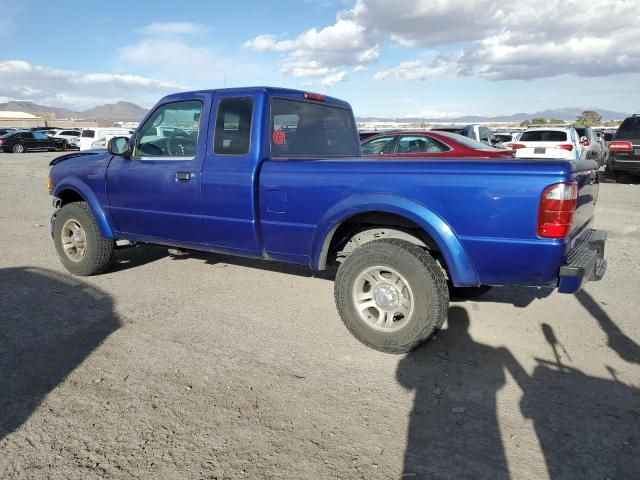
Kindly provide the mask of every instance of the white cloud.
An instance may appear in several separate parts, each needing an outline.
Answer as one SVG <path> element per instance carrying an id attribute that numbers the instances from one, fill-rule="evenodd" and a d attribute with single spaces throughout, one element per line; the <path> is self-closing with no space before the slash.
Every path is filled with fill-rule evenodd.
<path id="1" fill-rule="evenodd" d="M 159 23 L 155 22 L 139 30 L 145 35 L 158 36 L 160 35 L 165 36 L 176 36 L 195 35 L 202 34 L 207 32 L 207 28 L 200 24 L 189 22 L 179 22 Z"/>
<path id="2" fill-rule="evenodd" d="M 380 47 L 366 35 L 364 27 L 351 20 L 338 17 L 335 24 L 319 29 L 313 28 L 304 32 L 294 39 L 278 40 L 275 36 L 266 34 L 260 35 L 246 42 L 244 46 L 260 52 L 269 51 L 287 53 L 281 69 L 283 73 L 298 77 L 307 76 L 320 76 L 330 74 L 336 78 L 340 77 L 338 69 L 345 66 L 362 66 L 376 61 L 380 55 Z"/>
<path id="3" fill-rule="evenodd" d="M 122 75 L 106 73 L 85 73 L 69 70 L 56 69 L 45 66 L 35 65 L 19 60 L 11 60 L 0 63 L 0 96 L 14 99 L 29 100 L 38 103 L 45 103 L 55 106 L 63 106 L 73 108 L 85 108 L 109 101 L 116 101 L 136 95 L 144 97 L 153 96 L 158 96 L 177 89 L 179 85 L 136 75 Z"/>
<path id="4" fill-rule="evenodd" d="M 341 71 L 336 73 L 329 75 L 321 79 L 320 82 L 321 86 L 329 87 L 346 80 L 348 76 L 345 71 Z"/>
<path id="5" fill-rule="evenodd" d="M 405 62 L 377 73 L 376 79 L 420 80 L 443 75 L 477 76 L 494 80 L 507 79 L 527 79 L 568 74 L 580 76 L 601 76 L 640 71 L 640 28 L 636 27 L 640 14 L 640 0 L 592 0 L 581 2 L 562 0 L 513 0 L 509 2 L 497 2 L 493 0 L 362 0 L 357 0 L 353 8 L 338 12 L 334 24 L 310 29 L 293 38 L 280 38 L 267 34 L 259 35 L 245 43 L 246 47 L 262 52 L 269 51 L 285 53 L 281 72 L 295 76 L 319 76 L 333 74 L 346 67 L 355 68 L 373 64 L 381 57 L 381 45 L 387 42 L 402 48 L 424 48 L 432 59 Z"/>

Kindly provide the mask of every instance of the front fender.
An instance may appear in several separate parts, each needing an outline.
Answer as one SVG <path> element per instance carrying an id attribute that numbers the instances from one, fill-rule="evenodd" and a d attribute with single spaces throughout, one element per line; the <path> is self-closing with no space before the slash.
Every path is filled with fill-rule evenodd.
<path id="1" fill-rule="evenodd" d="M 342 200 L 327 211 L 318 224 L 313 238 L 311 268 L 316 270 L 325 268 L 328 249 L 333 235 L 337 229 L 345 220 L 356 215 L 369 212 L 383 212 L 401 216 L 417 224 L 434 240 L 445 260 L 451 279 L 456 286 L 474 286 L 480 284 L 474 267 L 463 246 L 447 223 L 435 213 L 420 203 L 398 196 L 387 194 L 365 194 L 352 196 Z"/>
<path id="2" fill-rule="evenodd" d="M 94 191 L 86 184 L 77 178 L 73 177 L 67 177 L 56 185 L 52 195 L 59 198 L 61 193 L 66 190 L 72 190 L 82 197 L 88 204 L 93 214 L 101 234 L 104 239 L 115 239 L 114 231 L 115 231 L 101 205 Z"/>

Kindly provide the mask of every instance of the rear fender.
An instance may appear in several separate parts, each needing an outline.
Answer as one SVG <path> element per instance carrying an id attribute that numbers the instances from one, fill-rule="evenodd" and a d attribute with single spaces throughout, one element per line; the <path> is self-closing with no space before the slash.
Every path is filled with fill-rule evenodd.
<path id="1" fill-rule="evenodd" d="M 427 233 L 437 245 L 446 263 L 451 279 L 456 286 L 472 286 L 479 285 L 479 280 L 472 263 L 463 246 L 447 223 L 435 213 L 423 205 L 405 198 L 387 194 L 367 194 L 352 196 L 342 200 L 329 210 L 321 219 L 316 230 L 312 245 L 312 253 L 311 268 L 315 270 L 325 270 L 328 251 L 333 235 L 339 226 L 346 220 L 356 215 L 369 212 L 383 212 L 401 216 L 415 223 Z"/>
<path id="2" fill-rule="evenodd" d="M 62 192 L 66 190 L 71 190 L 78 194 L 86 201 L 90 208 L 96 221 L 102 237 L 106 239 L 115 239 L 114 231 L 115 231 L 99 202 L 98 198 L 90 187 L 76 178 L 67 178 L 58 184 L 52 193 L 54 197 L 60 198 Z"/>

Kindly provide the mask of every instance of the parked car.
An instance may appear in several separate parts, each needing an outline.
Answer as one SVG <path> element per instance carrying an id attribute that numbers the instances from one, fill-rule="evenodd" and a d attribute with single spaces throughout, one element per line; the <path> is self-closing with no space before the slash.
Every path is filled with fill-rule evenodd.
<path id="1" fill-rule="evenodd" d="M 623 121 L 614 135 L 612 140 L 609 145 L 609 155 L 606 163 L 605 176 L 609 181 L 616 181 L 619 175 L 628 173 L 633 174 L 640 174 L 640 115 L 634 114 Z"/>
<path id="2" fill-rule="evenodd" d="M 512 145 L 518 141 L 522 133 L 523 132 L 512 132 L 508 133 L 504 132 L 494 133 L 494 136 L 499 144 L 501 144 L 503 148 L 508 149 L 512 149 Z"/>
<path id="3" fill-rule="evenodd" d="M 16 131 L 17 131 L 17 129 L 11 128 L 0 128 L 0 136 L 4 135 L 8 133 L 12 133 Z"/>
<path id="4" fill-rule="evenodd" d="M 54 151 L 56 150 L 55 143 L 46 135 L 38 131 L 33 132 L 29 131 L 16 131 L 4 135 L 0 137 L 0 149 L 4 152 L 23 153 L 29 150 L 45 150 Z"/>
<path id="5" fill-rule="evenodd" d="M 511 146 L 516 152 L 516 158 L 537 158 L 560 159 L 580 160 L 585 158 L 586 153 L 579 141 L 578 134 L 573 126 L 567 126 L 563 127 L 544 127 L 530 128 L 524 131 L 517 142 Z"/>
<path id="6" fill-rule="evenodd" d="M 347 102 L 318 94 L 287 89 L 259 87 L 187 92 L 166 96 L 149 112 L 132 138 L 116 137 L 110 141 L 107 149 L 61 155 L 51 163 L 49 186 L 56 209 L 51 221 L 53 242 L 63 265 L 75 275 L 90 275 L 104 272 L 113 261 L 117 239 L 287 262 L 321 270 L 337 265 L 334 297 L 341 317 L 347 328 L 364 344 L 388 353 L 409 352 L 437 332 L 447 317 L 449 294 L 447 281 L 457 288 L 502 285 L 557 286 L 562 293 L 574 293 L 588 280 L 599 280 L 605 273 L 604 249 L 606 234 L 591 228 L 599 184 L 594 161 L 489 159 L 363 158 L 353 113 Z"/>
<path id="7" fill-rule="evenodd" d="M 483 125 L 475 124 L 470 124 L 468 125 L 442 125 L 431 128 L 431 131 L 444 131 L 464 136 L 483 143 L 490 146 L 501 146 L 495 138 L 491 129 Z"/>
<path id="8" fill-rule="evenodd" d="M 400 158 L 404 157 L 447 158 L 474 157 L 479 158 L 513 158 L 514 154 L 513 150 L 497 149 L 463 136 L 443 131 L 405 131 L 377 135 L 369 138 L 361 143 L 364 156 L 382 155 Z"/>
<path id="9" fill-rule="evenodd" d="M 49 136 L 54 139 L 61 139 L 65 140 L 69 148 L 75 148 L 79 149 L 80 138 L 81 130 L 66 129 L 68 130 L 56 130 L 52 132 Z"/>
<path id="10" fill-rule="evenodd" d="M 584 151 L 585 158 L 597 161 L 599 166 L 604 165 L 605 159 L 604 155 L 605 151 L 603 144 L 599 140 L 593 129 L 590 127 L 584 127 L 576 126 L 575 129 L 578 135 L 580 143 Z"/>
<path id="11" fill-rule="evenodd" d="M 83 128 L 81 132 L 78 147 L 80 151 L 91 149 L 93 142 L 107 135 L 114 135 L 126 136 L 131 134 L 131 130 L 129 129 L 117 127 L 98 127 L 94 128 Z"/>

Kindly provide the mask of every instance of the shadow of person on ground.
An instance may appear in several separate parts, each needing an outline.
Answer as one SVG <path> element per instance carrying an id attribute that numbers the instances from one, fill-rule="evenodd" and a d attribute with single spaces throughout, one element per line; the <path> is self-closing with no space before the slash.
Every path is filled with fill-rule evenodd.
<path id="1" fill-rule="evenodd" d="M 532 422 L 541 447 L 550 478 L 633 478 L 632 472 L 640 471 L 640 457 L 634 454 L 640 445 L 640 391 L 617 381 L 590 377 L 574 368 L 564 367 L 561 371 L 556 367 L 565 349 L 548 325 L 543 328 L 544 336 L 553 347 L 554 361 L 539 360 L 533 375 L 529 376 L 507 348 L 487 345 L 474 341 L 468 333 L 469 318 L 465 308 L 454 306 L 449 311 L 448 328 L 439 333 L 434 340 L 401 360 L 397 370 L 397 381 L 406 388 L 415 390 L 414 406 L 410 414 L 403 478 L 428 479 L 499 479 L 527 477 L 527 465 L 521 465 L 518 471 L 510 471 L 505 452 L 506 440 L 519 449 L 523 439 L 513 438 L 501 425 L 497 416 L 497 392 L 505 385 L 507 372 L 514 378 L 523 393 L 520 405 L 523 416 Z M 517 416 L 512 415 L 509 423 L 517 422 Z M 513 411 L 507 404 L 502 410 Z"/>
<path id="2" fill-rule="evenodd" d="M 637 478 L 640 471 L 640 390 L 618 380 L 614 369 L 606 367 L 612 379 L 589 376 L 563 362 L 558 350 L 562 345 L 549 325 L 542 324 L 543 333 L 552 350 L 554 361 L 536 358 L 538 365 L 534 370 L 531 380 L 524 389 L 521 405 L 523 416 L 532 420 L 547 467 L 549 479 L 626 479 Z"/>
<path id="3" fill-rule="evenodd" d="M 618 354 L 620 358 L 630 363 L 640 364 L 640 346 L 627 336 L 621 330 L 600 305 L 599 303 L 594 300 L 592 296 L 583 289 L 575 295 L 579 302 L 591 315 L 598 323 L 602 330 L 606 333 L 608 346 Z"/>
<path id="4" fill-rule="evenodd" d="M 526 383 L 527 374 L 507 349 L 482 344 L 474 341 L 469 334 L 469 317 L 464 307 L 454 306 L 449 309 L 448 328 L 440 332 L 436 339 L 401 360 L 397 372 L 397 379 L 402 386 L 415 390 L 415 400 L 410 419 L 404 466 L 404 478 L 433 479 L 447 478 L 454 479 L 470 478 L 503 479 L 510 477 L 497 416 L 496 395 L 506 382 L 505 369 L 519 379 L 519 383 Z"/>
<path id="5" fill-rule="evenodd" d="M 498 303 L 509 304 L 519 308 L 525 308 L 535 301 L 544 299 L 554 292 L 554 288 L 540 287 L 510 287 L 504 286 L 502 287 L 494 287 L 486 293 L 472 300 L 481 303 Z"/>
<path id="6" fill-rule="evenodd" d="M 97 289 L 74 278 L 51 271 L 35 268 L 0 268 L 0 440 L 19 428 L 30 416 L 46 396 L 119 326 L 110 297 Z"/>

